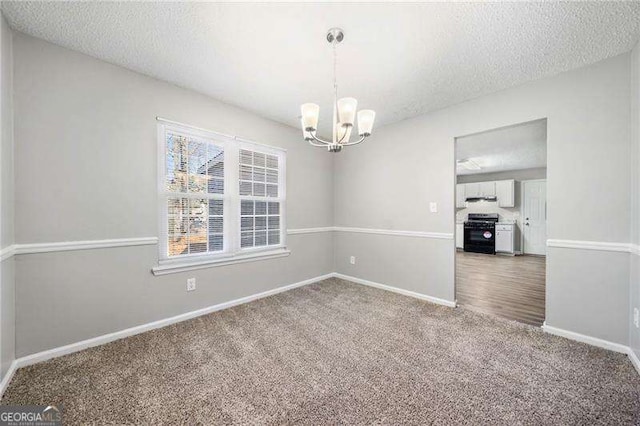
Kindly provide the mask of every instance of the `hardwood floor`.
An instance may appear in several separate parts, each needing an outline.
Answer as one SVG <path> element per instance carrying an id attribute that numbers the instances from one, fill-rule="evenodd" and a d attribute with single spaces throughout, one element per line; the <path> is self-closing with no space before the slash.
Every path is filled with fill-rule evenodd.
<path id="1" fill-rule="evenodd" d="M 482 312 L 500 316 L 532 325 L 541 326 L 545 317 L 545 258 L 534 256 L 516 256 L 490 255 L 462 252 L 458 251 L 456 257 L 456 296 L 458 304 Z"/>

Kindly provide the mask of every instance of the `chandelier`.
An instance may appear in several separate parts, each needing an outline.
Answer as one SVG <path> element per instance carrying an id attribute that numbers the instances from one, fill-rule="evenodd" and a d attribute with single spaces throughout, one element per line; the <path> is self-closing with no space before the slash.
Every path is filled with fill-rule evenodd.
<path id="1" fill-rule="evenodd" d="M 334 97 L 333 102 L 333 120 L 332 141 L 326 141 L 316 136 L 319 114 L 319 105 L 311 103 L 306 103 L 301 106 L 301 119 L 304 139 L 314 146 L 327 148 L 329 152 L 340 152 L 342 147 L 355 145 L 364 141 L 371 133 L 375 117 L 375 110 L 362 110 L 357 112 L 358 128 L 359 139 L 350 143 L 350 139 L 356 114 L 357 100 L 353 98 L 344 98 L 338 99 L 337 94 L 336 69 L 337 58 L 336 47 L 344 38 L 344 31 L 339 28 L 331 28 L 326 36 L 328 42 L 332 45 L 334 61 L 333 76 Z"/>

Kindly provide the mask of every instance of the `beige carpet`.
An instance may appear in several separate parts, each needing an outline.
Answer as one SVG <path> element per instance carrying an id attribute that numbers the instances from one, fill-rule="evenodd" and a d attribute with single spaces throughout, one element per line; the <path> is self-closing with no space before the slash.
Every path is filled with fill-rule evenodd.
<path id="1" fill-rule="evenodd" d="M 19 370 L 6 392 L 1 404 L 63 404 L 65 424 L 96 423 L 135 424 L 221 424 L 226 423 L 281 424 L 530 424 L 636 424 L 640 422 L 640 378 L 625 355 L 610 352 L 542 333 L 539 329 L 461 309 L 446 308 L 399 295 L 338 280 L 330 280 L 122 340 Z"/>

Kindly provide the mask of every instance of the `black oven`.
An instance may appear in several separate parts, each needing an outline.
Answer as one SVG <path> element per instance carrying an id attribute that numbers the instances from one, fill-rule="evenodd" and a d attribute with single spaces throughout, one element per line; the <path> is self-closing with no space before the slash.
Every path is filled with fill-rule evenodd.
<path id="1" fill-rule="evenodd" d="M 464 223 L 464 251 L 469 252 L 495 254 L 495 224 L 498 220 L 498 214 L 469 214 L 468 220 Z"/>

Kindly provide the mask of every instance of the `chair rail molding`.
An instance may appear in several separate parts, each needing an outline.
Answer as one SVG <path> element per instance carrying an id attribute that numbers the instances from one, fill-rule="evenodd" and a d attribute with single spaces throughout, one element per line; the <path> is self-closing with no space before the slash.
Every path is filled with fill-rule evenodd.
<path id="1" fill-rule="evenodd" d="M 577 249 L 614 252 L 637 253 L 638 247 L 628 243 L 609 242 L 591 241 L 571 240 L 551 239 L 547 239 L 547 247 L 574 249 Z"/>
<path id="2" fill-rule="evenodd" d="M 98 240 L 73 241 L 42 243 L 16 244 L 14 254 L 19 255 L 52 252 L 97 249 L 104 248 L 150 245 L 155 245 L 159 242 L 157 237 L 138 237 L 136 238 L 126 238 Z"/>
<path id="3" fill-rule="evenodd" d="M 10 245 L 0 250 L 0 262 L 10 258 L 13 257 L 16 253 L 16 245 Z"/>
<path id="4" fill-rule="evenodd" d="M 384 235 L 398 236 L 413 237 L 433 239 L 438 239 L 453 240 L 455 234 L 451 233 L 432 232 L 401 230 L 379 229 L 366 228 L 350 227 L 334 227 L 334 230 L 338 232 L 357 233 Z"/>
<path id="5" fill-rule="evenodd" d="M 0 262 L 17 255 L 64 251 L 85 250 L 105 248 L 152 245 L 158 244 L 158 237 L 136 237 L 132 238 L 126 238 L 95 240 L 86 240 L 40 243 L 14 244 L 0 250 Z M 436 239 L 453 240 L 455 234 L 449 233 L 401 230 L 349 227 L 335 226 L 327 227 L 299 228 L 287 229 L 287 235 L 293 235 L 312 234 L 330 232 L 361 233 L 367 234 L 397 236 Z M 640 245 L 628 243 L 574 240 L 554 239 L 547 239 L 547 247 L 616 252 L 622 252 L 640 256 Z"/>
<path id="6" fill-rule="evenodd" d="M 287 235 L 311 234 L 316 233 L 320 233 L 331 232 L 335 229 L 334 228 L 330 226 L 328 227 L 323 227 L 305 228 L 301 228 L 287 229 Z"/>

